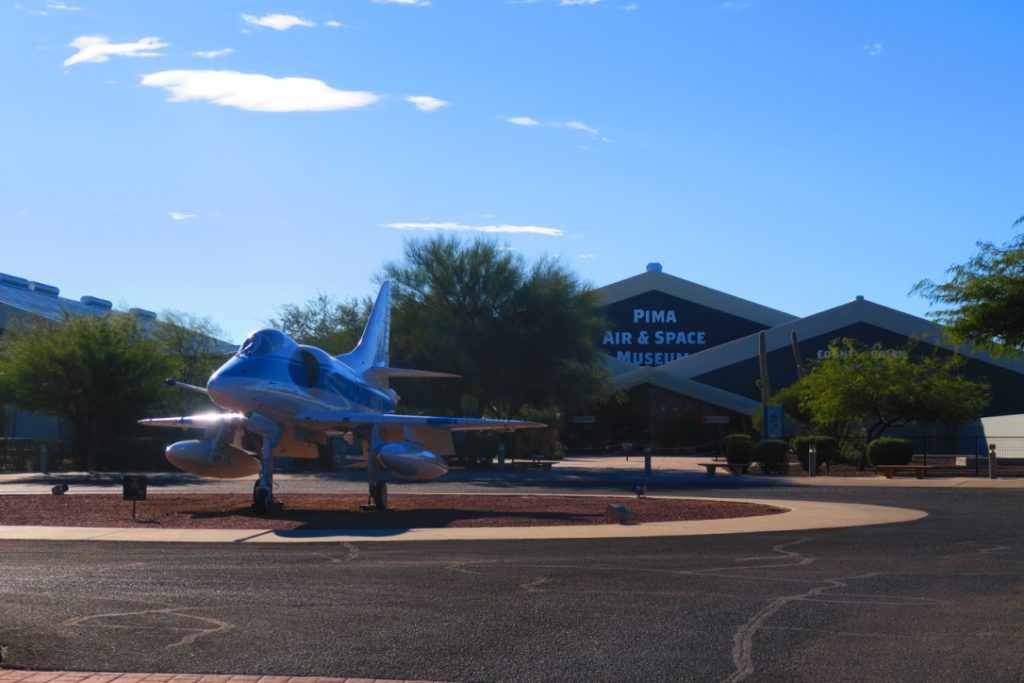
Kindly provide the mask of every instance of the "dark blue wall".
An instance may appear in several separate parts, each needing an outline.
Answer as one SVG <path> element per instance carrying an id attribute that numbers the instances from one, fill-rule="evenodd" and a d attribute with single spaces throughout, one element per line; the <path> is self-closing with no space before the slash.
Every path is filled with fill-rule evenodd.
<path id="1" fill-rule="evenodd" d="M 977 359 L 967 358 L 963 375 L 974 380 L 983 380 L 991 385 L 992 399 L 983 415 L 1015 414 L 1024 412 L 1024 375 Z M 884 349 L 903 350 L 911 340 L 906 336 L 863 322 L 839 328 L 809 339 L 798 339 L 800 354 L 805 364 L 819 357 L 819 352 L 825 351 L 832 340 L 846 337 L 858 340 L 867 345 L 880 344 Z M 697 381 L 759 401 L 760 394 L 755 382 L 759 376 L 756 340 L 751 339 L 750 358 L 696 377 Z M 768 353 L 769 378 L 773 393 L 792 384 L 797 376 L 793 354 L 790 345 Z M 949 356 L 951 352 L 919 340 L 911 349 L 911 357 L 929 355 L 937 349 L 940 355 Z"/>
<path id="2" fill-rule="evenodd" d="M 607 354 L 637 365 L 659 365 L 765 329 L 770 325 L 729 314 L 658 291 L 653 290 L 609 305 L 604 309 L 608 325 L 598 342 L 599 348 Z"/>

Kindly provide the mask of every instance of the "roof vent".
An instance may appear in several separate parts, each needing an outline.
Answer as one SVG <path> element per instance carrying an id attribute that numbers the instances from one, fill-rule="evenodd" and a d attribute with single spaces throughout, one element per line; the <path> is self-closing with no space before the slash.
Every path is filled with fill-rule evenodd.
<path id="1" fill-rule="evenodd" d="M 656 262 L 652 262 L 647 264 L 646 269 L 647 272 L 662 272 L 662 265 Z"/>
<path id="2" fill-rule="evenodd" d="M 22 289 L 29 289 L 29 282 L 27 279 L 3 273 L 0 273 L 0 284 L 11 287 Z"/>
<path id="3" fill-rule="evenodd" d="M 157 318 L 157 314 L 151 311 L 139 308 L 130 308 L 129 313 L 134 315 L 141 319 L 148 320 L 154 320 Z"/>
<path id="4" fill-rule="evenodd" d="M 856 301 L 864 301 L 864 296 L 862 295 L 857 295 L 856 297 Z"/>
<path id="5" fill-rule="evenodd" d="M 86 295 L 80 298 L 81 303 L 85 304 L 91 307 L 103 310 L 110 310 L 112 307 L 112 302 L 96 297 Z"/>
<path id="6" fill-rule="evenodd" d="M 29 282 L 29 289 L 40 294 L 53 297 L 58 297 L 60 289 L 54 286 L 36 282 Z"/>

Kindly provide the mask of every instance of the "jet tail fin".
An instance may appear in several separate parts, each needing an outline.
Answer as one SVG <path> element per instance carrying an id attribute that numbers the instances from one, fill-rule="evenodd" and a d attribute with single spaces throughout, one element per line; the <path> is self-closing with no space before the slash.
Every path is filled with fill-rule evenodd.
<path id="1" fill-rule="evenodd" d="M 385 281 L 373 306 L 363 333 L 355 348 L 351 352 L 337 356 L 339 360 L 361 375 L 378 368 L 387 368 L 389 360 L 389 347 L 391 300 L 391 281 Z"/>
<path id="2" fill-rule="evenodd" d="M 337 356 L 338 360 L 345 364 L 361 376 L 369 385 L 386 388 L 390 378 L 399 377 L 432 378 L 456 378 L 460 375 L 439 372 L 389 367 L 389 345 L 392 283 L 385 280 L 373 306 L 363 333 L 355 348 L 351 352 Z"/>

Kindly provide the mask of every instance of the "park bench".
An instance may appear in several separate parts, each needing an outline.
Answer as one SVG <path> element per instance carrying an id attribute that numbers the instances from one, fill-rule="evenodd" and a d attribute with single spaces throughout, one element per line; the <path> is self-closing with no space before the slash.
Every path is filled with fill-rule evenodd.
<path id="1" fill-rule="evenodd" d="M 719 468 L 730 471 L 733 475 L 739 475 L 746 474 L 750 464 L 732 464 L 725 462 L 706 462 L 704 463 L 697 463 L 707 469 L 707 475 L 714 476 Z"/>
<path id="2" fill-rule="evenodd" d="M 893 478 L 896 472 L 913 471 L 918 479 L 924 478 L 927 471 L 934 466 L 915 464 L 908 464 L 906 465 L 875 465 L 875 471 L 882 474 L 887 478 Z"/>

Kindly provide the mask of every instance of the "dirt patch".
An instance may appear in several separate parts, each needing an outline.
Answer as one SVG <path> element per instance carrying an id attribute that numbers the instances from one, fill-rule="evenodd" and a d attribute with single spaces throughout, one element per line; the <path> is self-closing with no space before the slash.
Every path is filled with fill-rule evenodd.
<path id="1" fill-rule="evenodd" d="M 711 500 L 659 498 L 620 498 L 589 496 L 392 495 L 388 511 L 360 511 L 359 505 L 366 502 L 365 495 L 287 494 L 277 498 L 284 505 L 268 517 L 257 516 L 250 508 L 251 497 L 241 494 L 153 494 L 137 504 L 136 520 L 132 520 L 132 504 L 112 494 L 84 494 L 80 495 L 28 495 L 0 496 L 0 525 L 30 525 L 92 527 L 198 529 L 369 529 L 541 526 L 611 523 L 608 504 L 625 504 L 630 511 L 630 520 L 639 523 L 735 518 L 782 513 L 783 508 L 757 504 Z"/>

